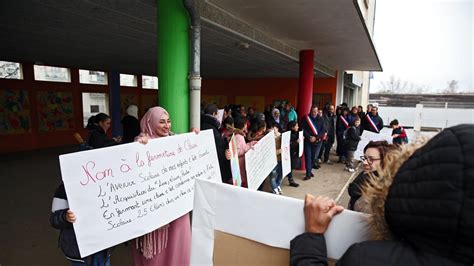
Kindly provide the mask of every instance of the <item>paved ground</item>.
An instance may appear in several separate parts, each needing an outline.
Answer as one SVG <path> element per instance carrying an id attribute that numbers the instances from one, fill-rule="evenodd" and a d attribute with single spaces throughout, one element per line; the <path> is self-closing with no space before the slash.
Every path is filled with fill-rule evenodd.
<path id="1" fill-rule="evenodd" d="M 339 204 L 345 207 L 347 206 L 349 199 L 346 189 L 342 190 L 352 175 L 352 174 L 344 170 L 344 165 L 335 163 L 331 165 L 323 164 L 321 168 L 317 170 L 313 170 L 315 177 L 306 181 L 302 180 L 306 172 L 302 171 L 293 171 L 296 182 L 300 184 L 300 186 L 296 188 L 288 186 L 288 182 L 285 178 L 282 188 L 284 196 L 287 196 L 300 199 L 304 199 L 305 195 L 308 193 L 315 195 L 327 196 L 334 199 L 338 199 Z M 334 156 L 333 161 L 337 161 Z"/>
<path id="2" fill-rule="evenodd" d="M 0 215 L 0 266 L 21 265 L 69 265 L 63 257 L 57 246 L 58 232 L 49 225 L 49 217 L 51 209 L 51 202 L 54 191 L 60 181 L 60 176 L 58 155 L 74 151 L 69 147 L 0 156 L 1 179 L 0 194 L 2 215 Z M 314 172 L 316 178 L 306 181 L 302 181 L 303 173 L 299 171 L 295 172 L 295 177 L 301 187 L 295 188 L 287 186 L 287 180 L 284 181 L 283 191 L 284 195 L 302 199 L 308 193 L 336 198 L 350 177 L 349 173 L 343 170 L 343 165 L 339 164 L 325 165 L 320 169 Z M 112 265 L 132 265 L 129 248 L 121 245 L 116 248 L 112 258 Z M 340 201 L 341 206 L 347 206 L 348 197 L 343 195 Z"/>

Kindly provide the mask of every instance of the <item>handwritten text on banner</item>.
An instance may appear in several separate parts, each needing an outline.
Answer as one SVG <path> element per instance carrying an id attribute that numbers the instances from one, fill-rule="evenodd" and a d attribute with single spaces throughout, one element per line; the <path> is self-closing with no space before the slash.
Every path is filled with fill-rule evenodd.
<path id="1" fill-rule="evenodd" d="M 281 145 L 282 175 L 283 178 L 287 176 L 291 171 L 291 156 L 290 149 L 291 131 L 287 131 L 282 134 L 281 141 Z"/>
<path id="2" fill-rule="evenodd" d="M 68 197 L 70 209 L 75 212 L 77 219 L 74 225 L 80 252 L 83 257 L 150 232 L 178 218 L 192 210 L 194 193 L 194 178 L 201 178 L 221 182 L 221 177 L 212 130 L 206 130 L 198 134 L 190 133 L 150 140 L 148 144 L 133 143 L 60 156 L 61 171 Z"/>
<path id="3" fill-rule="evenodd" d="M 272 131 L 259 140 L 258 142 L 254 147 L 254 149 L 249 150 L 245 155 L 245 160 L 246 170 L 248 182 L 248 188 L 256 190 L 262 183 L 277 164 L 276 149 L 275 139 L 274 132 Z"/>

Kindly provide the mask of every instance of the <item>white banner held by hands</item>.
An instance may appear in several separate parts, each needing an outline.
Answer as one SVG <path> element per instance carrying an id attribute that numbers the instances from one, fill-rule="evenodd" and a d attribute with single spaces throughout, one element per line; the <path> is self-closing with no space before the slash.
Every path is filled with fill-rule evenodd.
<path id="1" fill-rule="evenodd" d="M 282 171 L 282 179 L 288 175 L 291 171 L 291 158 L 290 147 L 291 131 L 287 131 L 282 134 L 281 141 L 281 151 Z"/>
<path id="2" fill-rule="evenodd" d="M 299 151 L 298 155 L 299 159 L 303 154 L 304 148 L 304 140 L 303 131 L 299 131 Z"/>
<path id="3" fill-rule="evenodd" d="M 61 175 L 65 186 L 70 208 L 77 216 L 77 221 L 73 224 L 81 256 L 85 257 L 96 252 L 148 233 L 178 218 L 192 210 L 194 194 L 194 183 L 196 178 L 208 179 L 217 182 L 222 182 L 212 130 L 205 130 L 198 134 L 190 133 L 150 140 L 148 144 L 133 143 L 105 148 L 69 154 L 60 156 Z"/>
<path id="4" fill-rule="evenodd" d="M 260 140 L 255 144 L 253 149 L 249 150 L 245 155 L 245 162 L 247 177 L 248 188 L 256 190 L 262 183 L 277 164 L 276 150 L 275 137 L 273 130 L 268 133 Z"/>
<path id="5" fill-rule="evenodd" d="M 360 156 L 364 156 L 364 151 L 363 151 L 366 145 L 371 141 L 380 141 L 385 140 L 389 143 L 392 143 L 392 139 L 390 135 L 388 135 L 380 133 L 376 133 L 366 130 L 364 130 L 360 140 L 358 144 L 357 149 L 354 154 L 354 159 L 359 160 Z"/>

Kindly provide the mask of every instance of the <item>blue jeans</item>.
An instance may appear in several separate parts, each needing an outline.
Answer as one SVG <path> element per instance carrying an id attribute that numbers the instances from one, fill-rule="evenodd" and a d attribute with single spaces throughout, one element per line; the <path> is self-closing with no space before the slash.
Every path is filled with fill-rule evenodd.
<path id="1" fill-rule="evenodd" d="M 282 179 L 282 164 L 280 160 L 277 165 L 275 167 L 271 172 L 270 174 L 270 178 L 272 190 L 274 190 L 281 185 Z"/>
<path id="2" fill-rule="evenodd" d="M 321 148 L 322 143 L 321 141 L 316 144 L 313 144 L 308 141 L 304 141 L 304 152 L 305 162 L 306 172 L 306 176 L 311 176 L 312 170 L 312 169 L 316 155 L 317 153 L 318 155 Z"/>
<path id="3" fill-rule="evenodd" d="M 91 265 L 81 262 L 72 262 L 72 265 L 75 266 L 110 266 L 110 257 L 107 256 L 107 251 L 102 251 L 93 254 L 86 258 L 85 259 L 86 261 L 90 261 L 89 260 L 93 262 Z"/>

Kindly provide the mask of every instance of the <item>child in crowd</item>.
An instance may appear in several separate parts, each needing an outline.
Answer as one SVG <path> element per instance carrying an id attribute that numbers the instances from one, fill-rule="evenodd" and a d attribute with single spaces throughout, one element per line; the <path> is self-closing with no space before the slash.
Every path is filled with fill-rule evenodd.
<path id="1" fill-rule="evenodd" d="M 234 120 L 233 118 L 229 116 L 223 120 L 222 125 L 220 129 L 222 136 L 226 142 L 227 143 L 229 143 L 231 138 L 234 131 Z"/>
<path id="2" fill-rule="evenodd" d="M 274 132 L 276 149 L 277 159 L 277 164 L 273 170 L 271 172 L 269 176 L 272 190 L 272 193 L 280 195 L 282 194 L 281 184 L 282 180 L 282 172 L 281 151 L 281 134 L 279 131 L 279 127 L 275 122 L 271 121 L 270 121 L 269 125 L 269 129 L 273 131 Z"/>
<path id="3" fill-rule="evenodd" d="M 353 159 L 354 161 L 354 154 L 357 149 L 358 144 L 361 139 L 360 136 L 360 119 L 357 115 L 354 119 L 351 126 L 347 131 L 345 142 L 346 142 L 346 168 L 349 172 L 353 172 L 355 171 L 354 166 Z"/>
<path id="4" fill-rule="evenodd" d="M 391 121 L 390 126 L 392 128 L 392 132 L 393 144 L 399 144 L 397 145 L 407 144 L 408 142 L 407 134 L 405 130 L 402 126 L 400 126 L 398 121 L 397 119 L 393 119 L 395 120 Z"/>
<path id="5" fill-rule="evenodd" d="M 252 129 L 249 132 L 247 136 L 247 140 L 250 141 L 258 141 L 265 136 L 266 132 L 266 125 L 265 121 L 260 120 L 258 121 L 254 121 L 256 122 L 252 125 Z"/>
<path id="6" fill-rule="evenodd" d="M 247 124 L 247 119 L 244 117 L 236 117 L 234 120 L 234 131 L 236 143 L 239 159 L 239 163 L 240 171 L 242 182 L 242 187 L 248 188 L 248 185 L 246 172 L 245 161 L 245 153 L 251 149 L 256 143 L 256 141 L 252 141 L 246 144 L 245 138 L 247 129 L 246 130 Z"/>
<path id="7" fill-rule="evenodd" d="M 299 127 L 298 122 L 294 121 L 290 121 L 287 125 L 287 130 L 291 130 L 290 144 L 291 169 L 299 169 L 301 166 L 301 158 L 297 155 L 299 155 L 299 145 L 300 141 L 299 136 Z M 299 184 L 295 182 L 293 176 L 292 171 L 286 176 L 288 177 L 289 185 L 293 187 L 297 187 L 300 185 Z"/>
<path id="8" fill-rule="evenodd" d="M 69 209 L 65 188 L 63 182 L 57 189 L 56 188 L 52 204 L 52 212 L 50 216 L 50 224 L 56 229 L 60 229 L 59 246 L 66 257 L 72 264 L 74 266 L 110 266 L 110 261 L 111 249 L 103 250 L 84 258 L 81 258 L 73 226 L 73 224 L 76 220 L 76 216 L 74 212 Z"/>

